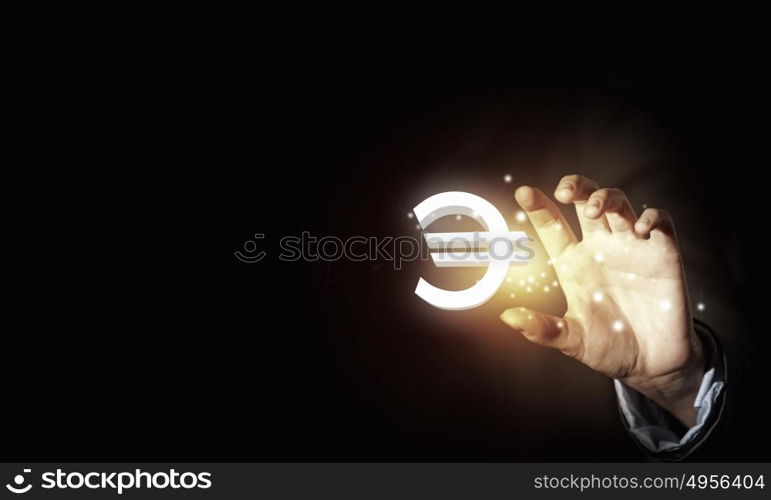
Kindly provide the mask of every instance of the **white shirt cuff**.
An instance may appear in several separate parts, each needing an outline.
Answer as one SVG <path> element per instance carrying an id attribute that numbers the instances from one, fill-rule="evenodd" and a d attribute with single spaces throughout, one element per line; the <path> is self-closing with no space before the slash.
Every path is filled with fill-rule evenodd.
<path id="1" fill-rule="evenodd" d="M 618 380 L 613 380 L 621 411 L 628 425 L 630 433 L 648 450 L 653 453 L 659 453 L 673 451 L 690 446 L 697 436 L 705 436 L 701 432 L 710 422 L 714 423 L 715 419 L 709 418 L 713 413 L 721 411 L 719 397 L 725 386 L 724 381 L 714 367 L 705 373 L 699 390 L 693 405 L 697 410 L 696 424 L 687 431 L 680 439 L 673 429 L 672 421 L 673 417 L 656 404 L 638 392 L 624 385 Z"/>

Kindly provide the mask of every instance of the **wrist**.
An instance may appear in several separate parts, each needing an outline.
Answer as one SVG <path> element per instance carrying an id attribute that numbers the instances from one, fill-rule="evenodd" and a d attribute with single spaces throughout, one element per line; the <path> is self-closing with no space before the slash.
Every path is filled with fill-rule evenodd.
<path id="1" fill-rule="evenodd" d="M 692 427 L 696 422 L 697 411 L 694 405 L 705 372 L 708 356 L 704 344 L 697 334 L 691 333 L 691 352 L 685 364 L 680 368 L 671 372 L 653 377 L 631 377 L 621 380 L 624 384 L 636 390 L 666 410 L 678 419 L 687 427 Z"/>

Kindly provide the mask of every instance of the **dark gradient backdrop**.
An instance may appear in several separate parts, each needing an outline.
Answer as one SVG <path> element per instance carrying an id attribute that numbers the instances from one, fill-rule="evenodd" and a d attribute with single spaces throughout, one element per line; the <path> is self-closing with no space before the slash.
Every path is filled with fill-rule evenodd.
<path id="1" fill-rule="evenodd" d="M 515 58 L 485 59 L 474 53 L 448 54 L 360 50 L 348 44 L 349 51 L 308 47 L 291 56 L 235 48 L 201 55 L 169 80 L 149 81 L 153 113 L 138 117 L 122 144 L 104 143 L 103 174 L 88 177 L 95 187 L 87 199 L 73 194 L 61 207 L 78 208 L 61 233 L 65 258 L 48 261 L 51 271 L 25 291 L 47 307 L 29 313 L 26 333 L 8 347 L 28 354 L 25 362 L 9 360 L 3 372 L 35 401 L 5 411 L 8 422 L 4 456 L 29 459 L 330 460 L 638 460 L 643 456 L 622 429 L 610 381 L 560 354 L 531 345 L 499 322 L 498 314 L 513 301 L 504 292 L 477 310 L 455 313 L 432 309 L 412 294 L 419 275 L 440 277 L 429 263 L 411 263 L 397 273 L 387 262 L 279 263 L 277 243 L 282 235 L 418 235 L 406 213 L 426 196 L 454 188 L 488 197 L 514 226 L 513 188 L 525 182 L 551 192 L 562 174 L 584 173 L 603 185 L 625 189 L 639 211 L 642 204 L 669 209 L 680 232 L 692 297 L 708 307 L 701 316 L 740 352 L 735 368 L 733 423 L 704 459 L 769 459 L 767 420 L 760 411 L 768 394 L 767 355 L 770 339 L 763 310 L 768 295 L 758 275 L 767 263 L 760 234 L 767 232 L 765 157 L 755 152 L 763 128 L 756 111 L 761 93 L 749 61 L 686 52 L 667 64 L 658 59 L 594 61 L 582 54 L 527 67 Z M 233 255 L 255 233 L 265 233 L 268 257 L 259 264 L 242 264 Z M 558 291 L 539 304 L 558 314 L 564 305 Z M 102 246 L 85 248 L 75 234 Z"/>
<path id="2" fill-rule="evenodd" d="M 749 215 L 754 179 L 737 148 L 746 138 L 742 130 L 747 117 L 741 75 L 708 68 L 641 68 L 637 71 L 573 69 L 541 72 L 515 71 L 496 74 L 393 67 L 339 72 L 325 68 L 327 77 L 299 83 L 276 123 L 266 119 L 266 136 L 280 140 L 279 151 L 266 158 L 259 151 L 266 139 L 235 129 L 239 168 L 225 162 L 234 179 L 225 186 L 231 195 L 230 243 L 235 250 L 255 232 L 267 232 L 269 249 L 281 234 L 296 234 L 305 229 L 319 235 L 416 235 L 407 211 L 427 196 L 446 190 L 467 190 L 488 198 L 514 223 L 513 187 L 526 181 L 550 192 L 564 173 L 585 173 L 603 185 L 624 188 L 640 212 L 642 203 L 671 211 L 680 233 L 693 301 L 706 303 L 702 318 L 743 349 L 742 362 L 763 357 L 768 338 L 752 319 L 763 296 L 752 290 L 751 277 L 761 263 L 746 254 L 761 220 Z M 477 310 L 455 313 L 431 309 L 412 294 L 419 275 L 433 275 L 430 264 L 413 264 L 396 273 L 387 263 L 278 263 L 274 259 L 253 266 L 231 261 L 217 301 L 226 311 L 228 331 L 256 340 L 257 366 L 244 359 L 243 380 L 254 374 L 260 388 L 258 418 L 244 423 L 264 445 L 257 456 L 291 459 L 612 460 L 642 457 L 621 428 L 610 381 L 560 354 L 530 345 L 498 322 L 497 316 L 509 302 L 505 292 Z M 703 452 L 701 458 L 725 459 L 769 457 L 759 438 L 744 433 Z M 756 429 L 763 418 L 753 412 L 764 385 L 742 382 L 744 406 L 734 425 L 744 430 Z M 564 306 L 558 297 L 543 304 L 556 313 Z M 501 179 L 508 172 L 515 178 L 510 186 Z M 768 379 L 760 370 L 753 380 Z M 291 214 L 280 223 L 282 210 Z"/>

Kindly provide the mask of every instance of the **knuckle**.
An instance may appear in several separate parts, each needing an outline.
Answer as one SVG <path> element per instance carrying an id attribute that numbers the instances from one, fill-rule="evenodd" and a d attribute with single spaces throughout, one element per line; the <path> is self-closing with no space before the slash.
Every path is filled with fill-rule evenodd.
<path id="1" fill-rule="evenodd" d="M 561 182 L 570 182 L 577 186 L 578 189 L 587 192 L 595 191 L 598 187 L 597 183 L 590 179 L 582 175 L 578 174 L 571 174 L 563 177 Z"/>
<path id="2" fill-rule="evenodd" d="M 569 174 L 571 175 L 567 175 L 563 176 L 560 182 L 569 182 L 578 183 L 580 180 L 580 176 L 576 174 Z"/>
<path id="3" fill-rule="evenodd" d="M 657 221 L 671 221 L 671 217 L 670 215 L 666 210 L 662 209 L 649 209 L 651 210 L 655 213 L 655 217 Z"/>
<path id="4" fill-rule="evenodd" d="M 587 190 L 597 190 L 599 187 L 597 183 L 595 181 L 584 176 L 579 176 L 581 185 Z"/>
<path id="5" fill-rule="evenodd" d="M 615 198 L 622 199 L 626 199 L 626 195 L 624 191 L 618 188 L 608 188 L 609 195 Z"/>
<path id="6" fill-rule="evenodd" d="M 609 188 L 608 191 L 609 205 L 612 205 L 613 210 L 622 210 L 631 204 L 628 199 L 624 191 L 620 189 L 616 188 Z"/>

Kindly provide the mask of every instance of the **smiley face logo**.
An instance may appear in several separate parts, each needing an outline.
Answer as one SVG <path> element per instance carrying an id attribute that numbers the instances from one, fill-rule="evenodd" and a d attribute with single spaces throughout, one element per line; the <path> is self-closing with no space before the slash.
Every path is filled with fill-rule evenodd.
<path id="1" fill-rule="evenodd" d="M 18 474 L 14 477 L 13 482 L 15 486 L 10 483 L 6 484 L 6 488 L 13 493 L 18 494 L 22 494 L 28 492 L 32 488 L 32 484 L 27 484 L 26 486 L 22 486 L 25 481 L 25 476 L 21 474 Z M 31 469 L 24 469 L 23 472 L 25 474 L 31 472 Z"/>
<path id="2" fill-rule="evenodd" d="M 261 240 L 265 238 L 265 235 L 259 233 L 254 235 L 254 240 L 247 240 L 243 246 L 243 253 L 240 249 L 233 253 L 239 261 L 250 264 L 259 262 L 267 255 L 265 251 L 257 251 L 257 244 L 255 240 Z"/>

